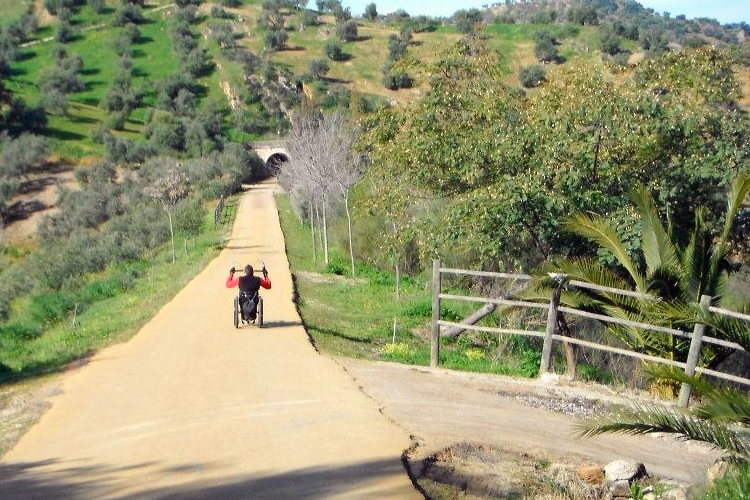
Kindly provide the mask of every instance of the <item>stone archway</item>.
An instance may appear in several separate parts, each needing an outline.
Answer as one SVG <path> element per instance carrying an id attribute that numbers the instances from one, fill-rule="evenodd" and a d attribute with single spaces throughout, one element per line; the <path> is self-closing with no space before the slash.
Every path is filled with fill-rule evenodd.
<path id="1" fill-rule="evenodd" d="M 270 175 L 276 175 L 278 172 L 281 165 L 285 162 L 289 161 L 289 155 L 284 141 L 258 141 L 250 143 L 250 146 L 256 153 L 263 160 Z"/>
<path id="2" fill-rule="evenodd" d="M 282 164 L 290 160 L 289 159 L 288 155 L 283 152 L 279 151 L 270 155 L 265 161 L 266 167 L 268 171 L 271 175 L 277 175 L 280 169 Z"/>

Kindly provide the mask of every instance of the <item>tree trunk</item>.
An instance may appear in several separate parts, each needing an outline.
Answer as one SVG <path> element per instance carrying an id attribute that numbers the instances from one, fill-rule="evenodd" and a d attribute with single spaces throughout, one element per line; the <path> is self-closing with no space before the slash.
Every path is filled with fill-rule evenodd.
<path id="1" fill-rule="evenodd" d="M 169 225 L 171 238 L 172 256 L 172 262 L 175 263 L 176 261 L 176 254 L 174 236 L 172 217 L 172 213 L 169 211 L 167 211 L 169 220 Z"/>
<path id="2" fill-rule="evenodd" d="M 309 219 L 311 231 L 312 246 L 313 256 L 313 261 L 317 263 L 317 249 L 315 235 L 315 228 L 314 219 L 312 199 L 309 202 Z"/>
<path id="3" fill-rule="evenodd" d="M 317 199 L 315 203 L 315 208 L 317 224 L 318 229 L 317 234 L 317 238 L 318 238 L 317 242 L 321 251 L 323 248 L 323 237 L 322 226 L 323 228 L 320 210 Z"/>
<path id="4" fill-rule="evenodd" d="M 352 222 L 350 210 L 349 205 L 349 197 L 348 192 L 344 198 L 345 204 L 345 209 L 347 217 L 348 223 L 348 228 L 349 244 L 351 265 L 352 277 L 355 277 L 355 262 L 353 250 L 353 237 Z"/>
<path id="5" fill-rule="evenodd" d="M 461 323 L 468 325 L 473 325 L 483 318 L 495 311 L 497 309 L 497 305 L 488 303 L 481 308 L 462 320 Z M 441 336 L 446 336 L 452 338 L 456 338 L 467 329 L 459 327 L 452 327 L 441 333 Z"/>
<path id="6" fill-rule="evenodd" d="M 329 263 L 329 252 L 328 237 L 327 214 L 326 204 L 324 200 L 323 205 L 323 229 L 324 251 L 324 259 L 327 266 Z"/>
<path id="7" fill-rule="evenodd" d="M 566 358 L 566 374 L 571 380 L 575 379 L 577 368 L 577 352 L 576 345 L 563 341 L 563 346 Z M 566 337 L 571 337 L 571 333 L 566 321 L 562 313 L 558 313 L 558 324 L 561 334 Z"/>
<path id="8" fill-rule="evenodd" d="M 395 265 L 396 279 L 396 290 L 395 288 L 397 302 L 400 301 L 400 269 L 399 265 L 398 260 L 398 258 Z"/>

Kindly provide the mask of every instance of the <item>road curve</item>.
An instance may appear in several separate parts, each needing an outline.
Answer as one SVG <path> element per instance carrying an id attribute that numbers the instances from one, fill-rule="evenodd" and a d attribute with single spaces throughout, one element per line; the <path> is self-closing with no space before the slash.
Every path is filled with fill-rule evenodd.
<path id="1" fill-rule="evenodd" d="M 388 421 L 340 366 L 316 352 L 310 344 L 292 301 L 292 282 L 274 200 L 275 181 L 252 186 L 241 200 L 232 236 L 225 250 L 130 341 L 101 351 L 86 366 L 65 377 L 49 411 L 0 462 L 0 490 L 3 499 L 266 499 L 421 499 L 403 468 L 401 454 L 411 443 L 405 431 Z M 266 328 L 249 326 L 236 330 L 230 319 L 235 291 L 223 288 L 228 268 L 249 263 L 258 266 L 263 260 L 268 266 L 274 289 L 264 292 Z"/>

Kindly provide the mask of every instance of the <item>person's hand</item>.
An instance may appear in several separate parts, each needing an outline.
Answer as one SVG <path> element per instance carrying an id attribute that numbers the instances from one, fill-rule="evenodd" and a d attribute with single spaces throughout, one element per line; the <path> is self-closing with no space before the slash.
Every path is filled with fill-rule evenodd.
<path id="1" fill-rule="evenodd" d="M 235 272 L 236 271 L 234 265 L 232 268 L 231 266 L 230 273 L 230 274 L 234 274 Z"/>
<path id="2" fill-rule="evenodd" d="M 268 272 L 265 266 L 262 269 L 262 271 L 264 278 L 267 278 L 268 274 Z"/>

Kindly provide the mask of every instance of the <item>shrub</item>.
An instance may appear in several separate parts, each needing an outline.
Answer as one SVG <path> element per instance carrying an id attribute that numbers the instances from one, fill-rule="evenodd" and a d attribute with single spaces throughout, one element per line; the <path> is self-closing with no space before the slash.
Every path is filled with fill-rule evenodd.
<path id="1" fill-rule="evenodd" d="M 140 6 L 128 3 L 119 6 L 113 17 L 112 22 L 113 26 L 124 26 L 130 23 L 137 24 L 142 24 L 145 20 L 142 10 Z"/>
<path id="2" fill-rule="evenodd" d="M 358 29 L 356 21 L 352 20 L 349 20 L 345 22 L 337 25 L 336 29 L 336 33 L 339 38 L 343 41 L 355 41 L 358 37 Z"/>
<path id="3" fill-rule="evenodd" d="M 310 26 L 316 26 L 319 24 L 317 14 L 307 8 L 302 14 L 301 23 L 303 27 Z"/>
<path id="4" fill-rule="evenodd" d="M 530 66 L 522 67 L 520 71 L 519 78 L 523 87 L 528 88 L 536 87 L 542 84 L 546 79 L 546 75 L 542 66 L 538 65 L 532 65 Z"/>
<path id="5" fill-rule="evenodd" d="M 330 69 L 326 60 L 327 59 L 312 59 L 309 63 L 309 72 L 311 76 L 315 79 L 321 79 L 327 74 Z"/>
<path id="6" fill-rule="evenodd" d="M 5 143 L 2 152 L 0 170 L 0 175 L 9 177 L 26 176 L 34 171 L 43 167 L 46 163 L 49 153 L 47 141 L 44 137 L 24 133 L 17 138 L 9 140 Z"/>
<path id="7" fill-rule="evenodd" d="M 106 10 L 106 4 L 105 0 L 88 0 L 88 4 L 92 9 L 95 13 L 100 14 L 104 13 Z"/>
<path id="8" fill-rule="evenodd" d="M 264 38 L 265 44 L 268 49 L 276 51 L 281 50 L 284 48 L 288 39 L 288 35 L 285 30 L 283 28 L 279 29 L 269 30 L 266 34 Z"/>
<path id="9" fill-rule="evenodd" d="M 225 6 L 223 7 L 236 8 L 242 6 L 242 0 L 219 0 L 220 5 Z"/>
<path id="10" fill-rule="evenodd" d="M 334 61 L 341 61 L 345 59 L 345 55 L 342 51 L 340 43 L 332 41 L 326 43 L 324 48 L 326 56 L 330 59 Z"/>

